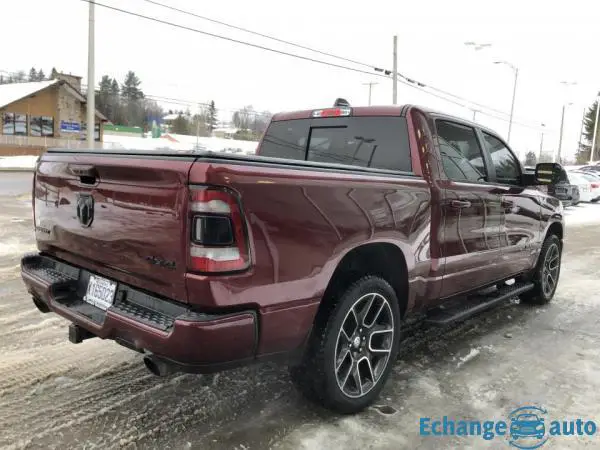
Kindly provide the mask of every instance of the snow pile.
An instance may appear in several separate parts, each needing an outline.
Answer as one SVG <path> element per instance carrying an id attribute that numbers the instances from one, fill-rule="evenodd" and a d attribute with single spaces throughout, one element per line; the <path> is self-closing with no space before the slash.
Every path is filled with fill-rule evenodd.
<path id="1" fill-rule="evenodd" d="M 106 135 L 104 137 L 103 148 L 110 149 L 129 149 L 152 150 L 188 150 L 196 148 L 196 144 L 201 149 L 217 152 L 225 152 L 245 154 L 254 154 L 258 143 L 253 141 L 243 141 L 213 137 L 199 137 L 184 135 L 171 134 L 164 135 L 159 138 Z"/>
<path id="2" fill-rule="evenodd" d="M 576 206 L 565 208 L 564 212 L 565 222 L 567 227 L 585 225 L 596 224 L 600 225 L 600 203 L 583 203 Z"/>
<path id="3" fill-rule="evenodd" d="M 17 169 L 32 170 L 34 167 L 38 156 L 12 156 L 10 157 L 4 157 L 0 158 L 0 169 L 10 169 L 14 170 Z"/>

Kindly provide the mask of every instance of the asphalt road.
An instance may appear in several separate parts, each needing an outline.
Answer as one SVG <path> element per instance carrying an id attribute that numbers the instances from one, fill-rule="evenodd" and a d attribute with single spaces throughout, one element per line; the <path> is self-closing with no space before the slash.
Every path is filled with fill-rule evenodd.
<path id="1" fill-rule="evenodd" d="M 34 307 L 20 282 L 17 263 L 21 254 L 34 248 L 27 179 L 18 174 L 9 174 L 27 187 L 0 188 L 0 335 L 0 447 L 59 449 L 79 448 L 200 449 L 380 449 L 509 448 L 503 440 L 484 441 L 481 437 L 419 437 L 419 418 L 444 416 L 485 420 L 503 418 L 516 407 L 533 404 L 544 406 L 552 417 L 588 417 L 600 424 L 600 301 L 598 277 L 600 264 L 600 229 L 597 225 L 573 227 L 568 230 L 560 286 L 553 303 L 544 307 L 528 307 L 512 302 L 447 330 L 422 328 L 403 343 L 403 350 L 378 405 L 356 416 L 339 417 L 306 402 L 291 386 L 285 368 L 269 363 L 211 376 L 175 375 L 161 379 L 147 373 L 139 355 L 108 341 L 93 339 L 75 346 L 67 342 L 67 322 L 53 314 L 41 315 Z M 600 448 L 600 435 L 594 438 L 552 437 L 542 448 Z"/>

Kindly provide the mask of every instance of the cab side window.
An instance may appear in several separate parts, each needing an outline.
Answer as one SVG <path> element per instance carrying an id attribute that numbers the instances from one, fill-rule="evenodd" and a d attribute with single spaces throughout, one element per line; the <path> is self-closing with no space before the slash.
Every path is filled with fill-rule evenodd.
<path id="1" fill-rule="evenodd" d="M 491 156 L 497 179 L 499 183 L 505 184 L 520 185 L 521 173 L 520 164 L 503 142 L 491 135 L 484 132 L 483 133 L 485 145 Z"/>
<path id="2" fill-rule="evenodd" d="M 482 152 L 477 139 L 476 134 L 474 129 L 469 127 L 446 121 L 437 121 L 436 124 L 438 137 L 438 141 L 443 168 L 448 178 L 454 181 L 471 182 L 481 182 L 486 180 L 486 174 Z"/>

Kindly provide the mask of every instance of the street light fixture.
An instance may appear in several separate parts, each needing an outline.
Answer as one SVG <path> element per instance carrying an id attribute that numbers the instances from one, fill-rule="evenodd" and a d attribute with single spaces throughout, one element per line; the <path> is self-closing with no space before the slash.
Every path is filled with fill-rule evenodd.
<path id="1" fill-rule="evenodd" d="M 505 65 L 511 68 L 514 72 L 514 78 L 513 93 L 512 97 L 510 114 L 509 123 L 508 135 L 507 140 L 510 145 L 510 140 L 513 120 L 514 110 L 515 101 L 518 78 L 519 69 L 513 64 L 507 61 L 501 60 L 503 61 L 495 61 L 494 64 L 500 64 Z"/>
<path id="2" fill-rule="evenodd" d="M 509 144 L 511 135 L 514 111 L 514 106 L 515 102 L 517 85 L 518 79 L 518 75 L 519 69 L 513 64 L 507 61 L 494 61 L 494 64 L 502 64 L 507 66 L 511 68 L 514 72 L 514 79 L 513 92 L 511 104 L 511 109 L 510 113 L 509 126 L 507 140 Z M 472 48 L 477 51 L 493 46 L 489 43 L 479 43 L 471 41 L 466 41 L 464 45 Z"/>

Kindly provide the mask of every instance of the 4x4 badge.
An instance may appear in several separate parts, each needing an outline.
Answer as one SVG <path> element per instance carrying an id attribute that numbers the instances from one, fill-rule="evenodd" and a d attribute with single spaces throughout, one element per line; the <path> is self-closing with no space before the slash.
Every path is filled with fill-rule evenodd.
<path id="1" fill-rule="evenodd" d="M 94 217 L 94 200 L 92 196 L 88 194 L 79 194 L 77 201 L 77 216 L 79 221 L 83 227 L 88 227 L 92 224 Z"/>

